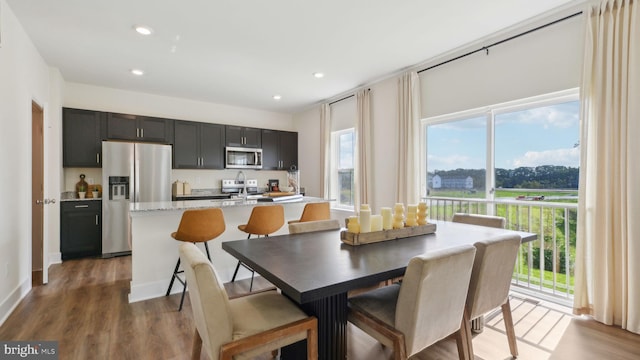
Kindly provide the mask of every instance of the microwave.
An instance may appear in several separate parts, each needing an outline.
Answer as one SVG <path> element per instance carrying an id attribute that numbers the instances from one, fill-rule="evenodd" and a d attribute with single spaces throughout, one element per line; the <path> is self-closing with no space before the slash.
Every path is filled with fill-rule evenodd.
<path id="1" fill-rule="evenodd" d="M 263 159 L 262 154 L 262 149 L 253 148 L 231 147 L 225 147 L 225 168 L 236 169 L 262 169 L 262 163 Z"/>

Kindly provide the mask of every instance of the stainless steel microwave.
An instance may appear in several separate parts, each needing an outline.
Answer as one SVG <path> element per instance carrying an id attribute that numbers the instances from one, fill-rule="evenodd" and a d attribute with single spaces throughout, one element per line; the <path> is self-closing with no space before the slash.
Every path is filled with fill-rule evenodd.
<path id="1" fill-rule="evenodd" d="M 263 159 L 262 154 L 262 149 L 253 148 L 231 147 L 225 147 L 225 168 L 236 169 L 262 169 L 262 163 Z"/>

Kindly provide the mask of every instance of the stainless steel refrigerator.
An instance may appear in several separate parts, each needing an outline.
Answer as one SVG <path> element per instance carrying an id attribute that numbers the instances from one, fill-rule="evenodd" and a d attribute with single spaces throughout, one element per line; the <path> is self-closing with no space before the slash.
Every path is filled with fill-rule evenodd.
<path id="1" fill-rule="evenodd" d="M 103 190 L 102 205 L 103 215 L 102 238 L 102 257 L 110 257 L 131 254 L 131 237 L 129 211 L 130 203 L 137 202 L 171 201 L 171 158 L 172 150 L 170 145 L 103 141 L 102 146 L 102 178 Z"/>

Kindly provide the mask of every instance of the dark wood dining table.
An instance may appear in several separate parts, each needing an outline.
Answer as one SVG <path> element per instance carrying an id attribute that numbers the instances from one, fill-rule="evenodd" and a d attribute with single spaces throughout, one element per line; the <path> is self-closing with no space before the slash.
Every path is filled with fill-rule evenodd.
<path id="1" fill-rule="evenodd" d="M 339 230 L 292 234 L 270 237 L 223 242 L 221 248 L 249 266 L 280 289 L 282 293 L 298 304 L 305 312 L 318 318 L 318 342 L 320 359 L 345 359 L 347 343 L 347 293 L 351 290 L 372 286 L 380 282 L 402 276 L 411 257 L 437 250 L 464 244 L 473 244 L 479 241 L 510 233 L 518 233 L 524 242 L 537 240 L 537 234 L 443 221 L 433 221 L 437 226 L 436 233 L 356 246 L 341 243 Z M 299 354 L 293 355 L 283 351 L 283 358 L 298 358 Z"/>

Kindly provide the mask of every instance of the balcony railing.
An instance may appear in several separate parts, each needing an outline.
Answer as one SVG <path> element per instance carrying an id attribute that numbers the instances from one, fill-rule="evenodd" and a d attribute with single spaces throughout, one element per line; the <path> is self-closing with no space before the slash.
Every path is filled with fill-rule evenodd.
<path id="1" fill-rule="evenodd" d="M 540 201 L 502 200 L 490 201 L 483 199 L 432 197 L 426 197 L 429 208 L 429 217 L 433 219 L 450 221 L 454 213 L 466 213 L 503 216 L 506 220 L 508 229 L 536 233 L 539 240 L 526 243 L 521 248 L 514 272 L 512 284 L 518 287 L 534 291 L 539 294 L 567 303 L 573 298 L 576 221 L 577 215 L 577 203 L 556 203 Z"/>

